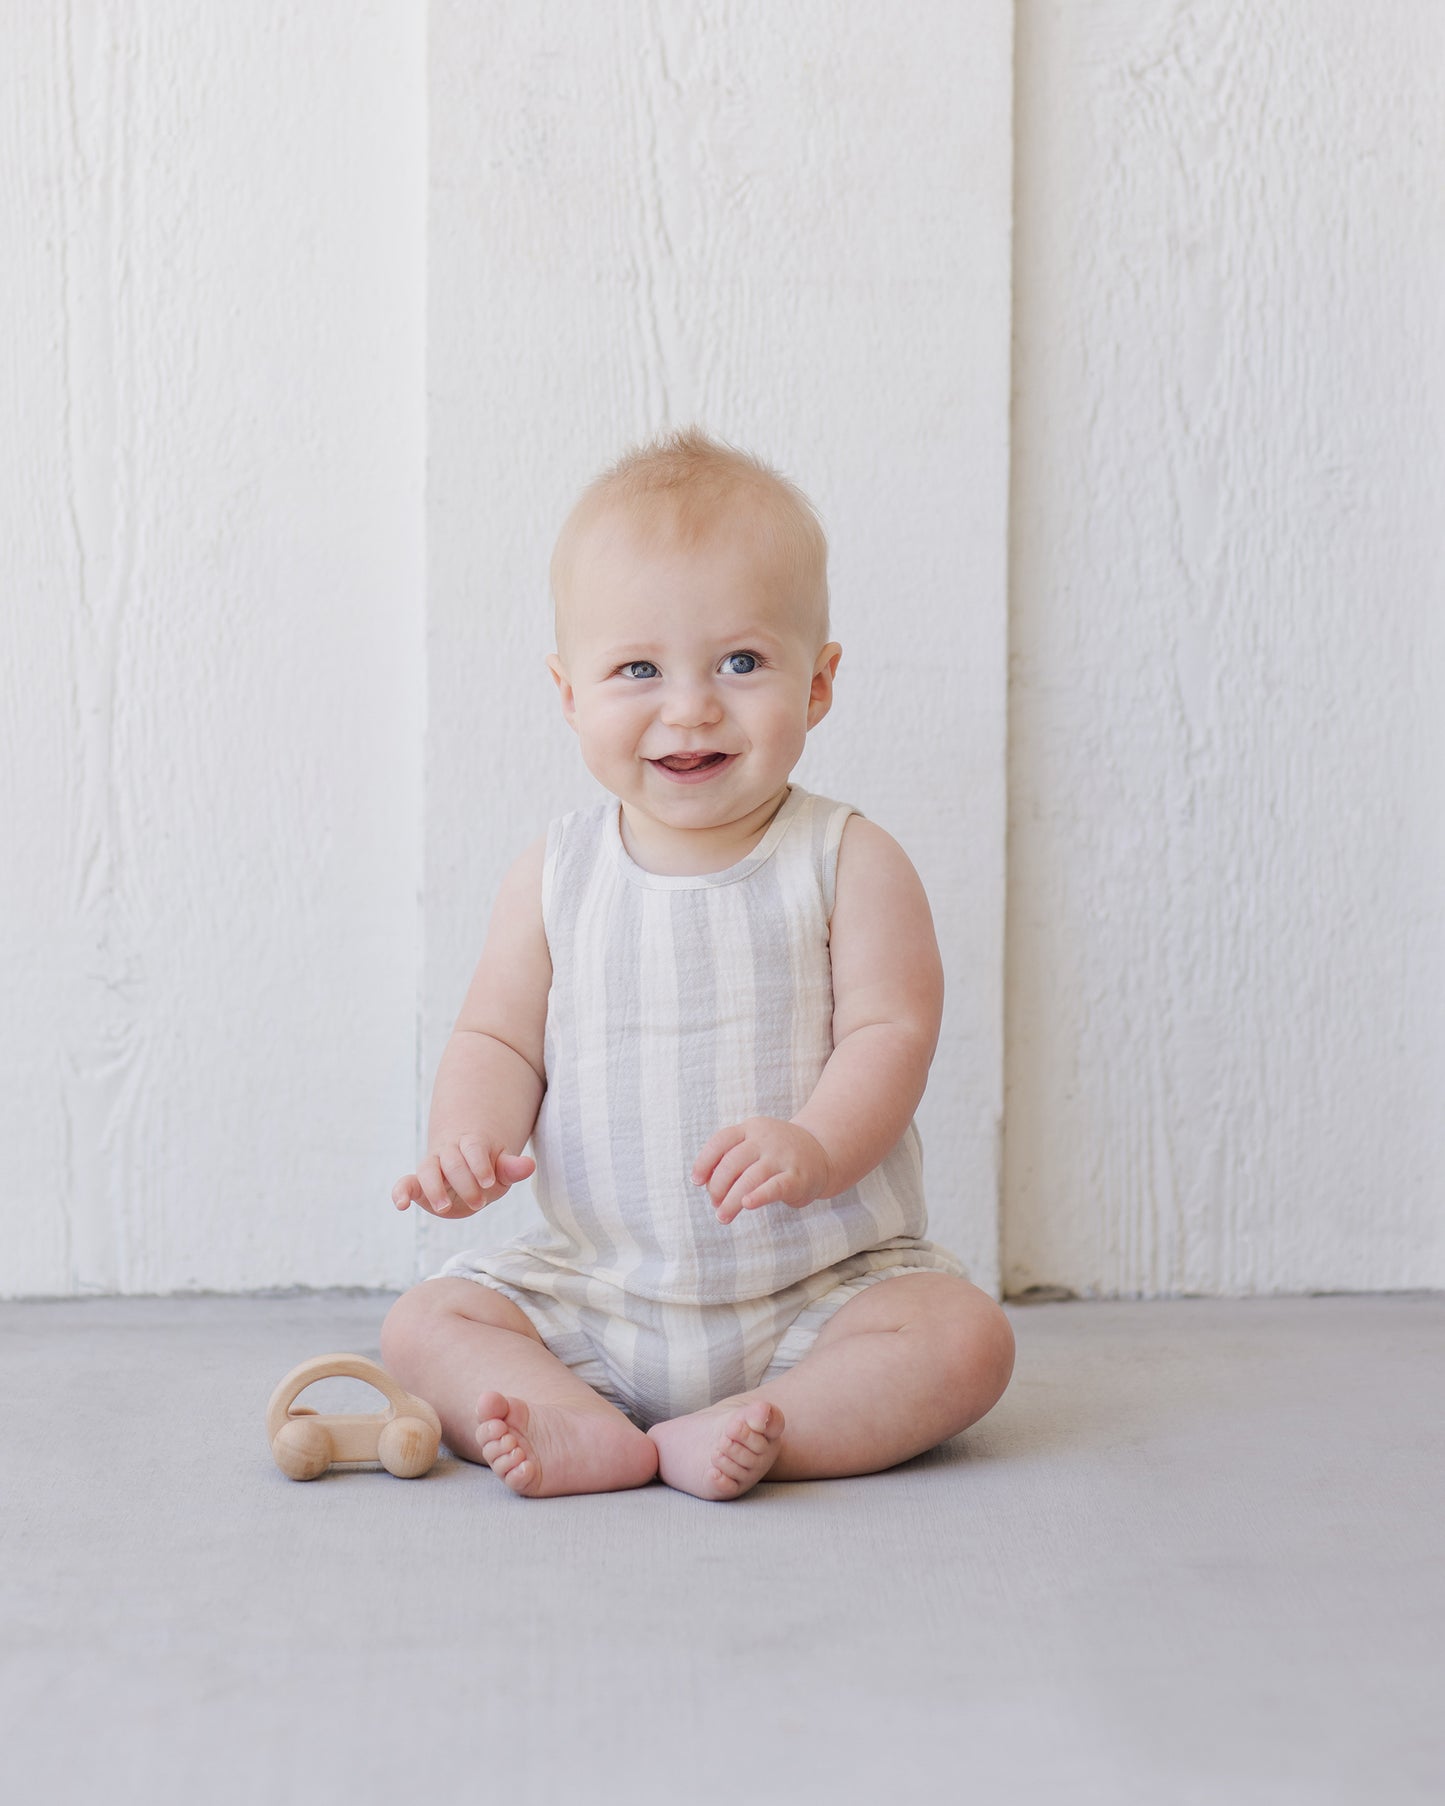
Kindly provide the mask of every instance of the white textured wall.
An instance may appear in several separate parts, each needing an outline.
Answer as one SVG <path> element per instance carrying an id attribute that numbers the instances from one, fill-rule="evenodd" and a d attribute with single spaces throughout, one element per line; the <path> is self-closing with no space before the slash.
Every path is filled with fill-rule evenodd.
<path id="1" fill-rule="evenodd" d="M 1005 1275 L 1010 1288 L 1053 1282 L 1090 1294 L 1394 1288 L 1445 1284 L 1445 314 L 1445 9 L 1430 0 L 1383 5 L 1103 0 L 1087 7 L 1027 0 L 1018 7 L 1016 341 L 1012 516 Z"/>
<path id="2" fill-rule="evenodd" d="M 335 0 L 248 0 L 248 5 L 23 6 L 0 9 L 0 647 L 0 1155 L 0 1293 L 136 1292 L 394 1280 L 409 1267 L 409 1233 L 386 1204 L 391 1171 L 413 1144 L 423 596 L 424 15 L 408 0 L 361 8 Z"/>
<path id="3" fill-rule="evenodd" d="M 546 552 L 574 490 L 627 439 L 694 418 L 784 464 L 820 502 L 832 536 L 839 695 L 797 775 L 858 804 L 901 838 L 929 885 L 949 973 L 948 1019 L 921 1121 L 935 1226 L 992 1286 L 1006 1026 L 1005 1281 L 1113 1293 L 1445 1285 L 1445 509 L 1444 10 L 1424 0 L 1384 7 L 1121 0 L 1017 7 L 1007 997 L 1002 934 L 1011 8 L 878 3 L 436 4 L 412 3 L 0 4 L 0 1111 L 0 1294 L 402 1282 L 466 1237 L 525 1217 L 523 1194 L 471 1229 L 395 1217 L 385 1192 L 415 1151 L 433 1074 L 505 866 L 548 817 L 595 795 L 547 678 Z"/>
<path id="4" fill-rule="evenodd" d="M 553 536 L 576 490 L 630 440 L 693 420 L 781 464 L 815 499 L 831 534 L 835 636 L 843 647 L 834 710 L 812 735 L 797 781 L 859 805 L 905 845 L 930 891 L 948 973 L 947 1021 L 919 1119 L 934 1232 L 969 1260 L 980 1285 L 996 1284 L 1001 1021 L 1011 59 L 1010 7 L 935 0 L 909 8 L 907 31 L 891 6 L 728 0 L 643 7 L 624 0 L 548 4 L 436 4 L 432 14 L 429 419 L 430 698 L 423 1069 L 428 1092 L 505 867 L 551 817 L 603 795 L 584 768 L 543 661 L 553 647 L 545 574 Z M 483 1218 L 455 1227 L 419 1219 L 419 1268 L 430 1271 L 450 1248 L 508 1231 L 533 1208 L 521 1188 Z"/>

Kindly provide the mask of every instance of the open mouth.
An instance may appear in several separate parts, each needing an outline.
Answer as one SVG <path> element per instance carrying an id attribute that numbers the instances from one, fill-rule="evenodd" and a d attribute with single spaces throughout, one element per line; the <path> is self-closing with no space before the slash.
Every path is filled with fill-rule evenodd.
<path id="1" fill-rule="evenodd" d="M 703 781 L 730 764 L 735 756 L 713 751 L 686 755 L 672 755 L 649 762 L 672 781 L 686 783 Z"/>

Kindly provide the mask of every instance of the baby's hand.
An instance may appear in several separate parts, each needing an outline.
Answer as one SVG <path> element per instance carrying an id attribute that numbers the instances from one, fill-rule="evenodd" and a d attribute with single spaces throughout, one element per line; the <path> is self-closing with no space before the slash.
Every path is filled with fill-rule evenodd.
<path id="1" fill-rule="evenodd" d="M 510 1154 L 499 1143 L 480 1136 L 469 1136 L 446 1145 L 422 1163 L 418 1174 L 406 1175 L 393 1186 L 392 1201 L 399 1211 L 415 1202 L 432 1213 L 455 1220 L 469 1216 L 503 1196 L 513 1184 L 529 1177 L 537 1165 L 530 1156 Z"/>
<path id="2" fill-rule="evenodd" d="M 755 1117 L 717 1131 L 704 1146 L 692 1167 L 692 1181 L 706 1186 L 721 1224 L 730 1224 L 741 1211 L 780 1201 L 797 1208 L 830 1194 L 830 1163 L 822 1146 L 812 1134 L 793 1123 L 770 1117 Z"/>

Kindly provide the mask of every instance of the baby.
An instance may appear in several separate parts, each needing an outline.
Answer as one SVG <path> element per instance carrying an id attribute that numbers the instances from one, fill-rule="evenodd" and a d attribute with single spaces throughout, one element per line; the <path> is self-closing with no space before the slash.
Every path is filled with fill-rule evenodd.
<path id="1" fill-rule="evenodd" d="M 926 1232 L 920 1140 L 913 1120 L 940 1032 L 943 979 L 931 914 L 919 876 L 898 843 L 855 809 L 789 783 L 809 731 L 828 713 L 842 647 L 829 640 L 826 539 L 809 503 L 792 484 L 748 455 L 687 430 L 630 453 L 586 489 L 561 530 L 551 565 L 557 652 L 546 660 L 587 767 L 614 799 L 561 816 L 520 855 L 501 881 L 483 952 L 435 1077 L 426 1160 L 394 1186 L 393 1201 L 455 1221 L 486 1207 L 532 1173 L 544 1223 L 491 1252 L 462 1252 L 398 1300 L 381 1328 L 382 1359 L 403 1384 L 435 1405 L 454 1453 L 489 1465 L 515 1494 L 537 1497 L 666 1484 L 707 1500 L 735 1499 L 760 1482 L 866 1474 L 903 1462 L 976 1422 L 999 1400 L 1012 1372 L 1014 1341 L 1005 1313 Z"/>

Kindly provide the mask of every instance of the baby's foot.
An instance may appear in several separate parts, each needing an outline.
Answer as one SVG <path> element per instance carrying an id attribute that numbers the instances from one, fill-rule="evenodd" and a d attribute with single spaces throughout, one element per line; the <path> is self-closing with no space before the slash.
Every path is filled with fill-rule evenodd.
<path id="1" fill-rule="evenodd" d="M 703 1499 L 722 1500 L 740 1497 L 764 1477 L 781 1451 L 784 1419 L 781 1409 L 767 1400 L 735 1400 L 654 1426 L 647 1434 L 658 1448 L 660 1477 L 669 1485 Z"/>
<path id="2" fill-rule="evenodd" d="M 644 1434 L 619 1413 L 554 1405 L 532 1407 L 525 1401 L 488 1390 L 478 1397 L 476 1437 L 484 1460 L 517 1495 L 536 1497 L 625 1489 L 647 1484 L 657 1473 L 657 1451 Z"/>

